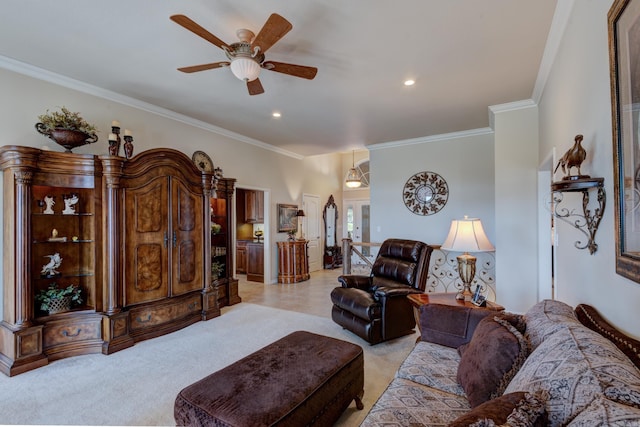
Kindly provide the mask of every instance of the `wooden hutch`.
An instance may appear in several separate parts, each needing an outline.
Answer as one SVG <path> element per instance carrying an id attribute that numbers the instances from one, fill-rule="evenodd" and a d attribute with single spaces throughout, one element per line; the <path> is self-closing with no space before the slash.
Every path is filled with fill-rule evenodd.
<path id="1" fill-rule="evenodd" d="M 45 365 L 50 361 L 66 357 L 91 353 L 109 354 L 132 345 L 136 342 L 177 330 L 195 322 L 220 315 L 220 306 L 238 302 L 237 281 L 231 276 L 230 200 L 233 194 L 235 180 L 222 178 L 213 192 L 213 173 L 201 172 L 185 154 L 171 149 L 156 149 L 145 151 L 130 159 L 112 155 L 102 156 L 44 151 L 32 147 L 6 146 L 0 148 L 0 168 L 3 172 L 4 221 L 3 316 L 0 326 L 0 371 L 11 376 Z M 62 313 L 50 314 L 40 311 L 34 296 L 54 282 L 60 287 L 79 286 L 83 303 Z M 62 261 L 55 276 L 41 274 L 48 256 L 58 254 Z M 210 265 L 214 259 L 223 264 L 222 274 L 213 282 Z M 211 219 L 223 224 L 223 232 L 212 240 Z M 70 196 L 77 197 L 77 204 L 69 212 L 63 207 Z M 215 204 L 216 217 L 212 218 L 211 209 Z"/>

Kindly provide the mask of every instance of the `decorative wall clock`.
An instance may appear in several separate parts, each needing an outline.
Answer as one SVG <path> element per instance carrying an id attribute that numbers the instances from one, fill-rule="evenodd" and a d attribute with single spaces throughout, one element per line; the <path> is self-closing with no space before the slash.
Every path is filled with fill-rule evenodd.
<path id="1" fill-rule="evenodd" d="M 192 156 L 192 160 L 195 164 L 201 171 L 208 172 L 214 172 L 214 167 L 213 163 L 211 159 L 205 152 L 201 151 L 195 151 Z"/>
<path id="2" fill-rule="evenodd" d="M 407 180 L 403 190 L 403 199 L 406 206 L 410 211 L 417 215 L 421 215 L 425 216 L 434 214 L 441 210 L 446 204 L 448 199 L 448 186 L 445 180 L 439 174 L 432 172 L 426 171 L 417 173 Z"/>

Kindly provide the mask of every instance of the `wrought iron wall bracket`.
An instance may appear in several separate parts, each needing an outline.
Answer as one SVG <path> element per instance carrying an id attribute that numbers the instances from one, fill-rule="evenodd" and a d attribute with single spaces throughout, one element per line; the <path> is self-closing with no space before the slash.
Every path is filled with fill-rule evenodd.
<path id="1" fill-rule="evenodd" d="M 606 204 L 606 194 L 604 188 L 604 178 L 583 178 L 579 179 L 558 181 L 551 184 L 551 189 L 553 193 L 554 209 L 553 213 L 555 217 L 566 222 L 582 232 L 588 239 L 587 244 L 579 240 L 574 243 L 575 247 L 579 249 L 589 249 L 590 254 L 594 254 L 597 250 L 598 246 L 595 241 L 595 236 L 604 212 Z M 582 192 L 582 213 L 576 212 L 576 209 L 568 209 L 560 206 L 565 192 Z M 597 191 L 597 198 L 598 206 L 592 213 L 588 206 L 590 198 L 590 191 Z"/>

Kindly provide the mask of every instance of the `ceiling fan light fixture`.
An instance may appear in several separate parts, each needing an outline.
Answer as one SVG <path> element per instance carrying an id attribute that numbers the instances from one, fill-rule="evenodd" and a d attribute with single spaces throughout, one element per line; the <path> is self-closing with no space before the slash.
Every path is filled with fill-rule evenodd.
<path id="1" fill-rule="evenodd" d="M 260 65 L 254 60 L 248 57 L 235 57 L 231 62 L 230 67 L 233 74 L 239 79 L 243 81 L 247 82 L 255 80 L 259 76 L 260 72 Z"/>

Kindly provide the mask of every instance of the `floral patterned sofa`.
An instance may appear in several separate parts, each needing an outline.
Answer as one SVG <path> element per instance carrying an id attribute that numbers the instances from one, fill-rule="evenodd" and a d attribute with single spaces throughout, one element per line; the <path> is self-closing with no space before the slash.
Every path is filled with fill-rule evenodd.
<path id="1" fill-rule="evenodd" d="M 524 315 L 491 312 L 486 310 L 430 305 L 423 306 L 420 313 L 421 339 L 397 371 L 395 377 L 367 415 L 361 426 L 488 426 L 499 425 L 522 426 L 640 426 L 640 342 L 625 335 L 604 320 L 592 306 L 580 305 L 575 309 L 559 301 L 545 300 L 535 305 Z"/>

